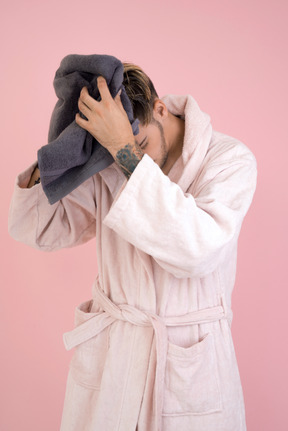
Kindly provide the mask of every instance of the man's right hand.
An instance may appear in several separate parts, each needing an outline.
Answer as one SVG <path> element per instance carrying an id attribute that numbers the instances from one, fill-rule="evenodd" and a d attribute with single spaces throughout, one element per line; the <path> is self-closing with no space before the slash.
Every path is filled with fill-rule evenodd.
<path id="1" fill-rule="evenodd" d="M 38 166 L 37 166 L 33 172 L 33 174 L 32 174 L 29 182 L 27 188 L 31 188 L 32 187 L 36 184 L 40 183 L 40 172 Z"/>

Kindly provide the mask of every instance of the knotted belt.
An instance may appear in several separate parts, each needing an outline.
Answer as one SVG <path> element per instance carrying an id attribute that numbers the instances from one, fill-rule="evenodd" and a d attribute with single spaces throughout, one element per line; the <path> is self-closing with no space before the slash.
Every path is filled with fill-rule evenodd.
<path id="1" fill-rule="evenodd" d="M 90 339 L 98 334 L 107 327 L 118 320 L 125 321 L 137 326 L 148 326 L 153 327 L 155 335 L 156 345 L 156 359 L 157 357 L 154 396 L 154 410 L 156 414 L 156 427 L 157 431 L 161 431 L 164 380 L 168 345 L 168 341 L 167 326 L 182 326 L 206 323 L 226 318 L 231 322 L 232 318 L 232 311 L 226 307 L 224 295 L 221 298 L 222 305 L 202 309 L 178 316 L 161 317 L 154 313 L 143 311 L 135 307 L 128 304 L 121 304 L 117 305 L 108 298 L 100 287 L 99 283 L 97 278 L 93 291 L 93 299 L 103 310 L 102 312 L 92 313 L 90 318 L 72 330 L 63 334 L 63 338 L 66 349 L 68 350 Z"/>

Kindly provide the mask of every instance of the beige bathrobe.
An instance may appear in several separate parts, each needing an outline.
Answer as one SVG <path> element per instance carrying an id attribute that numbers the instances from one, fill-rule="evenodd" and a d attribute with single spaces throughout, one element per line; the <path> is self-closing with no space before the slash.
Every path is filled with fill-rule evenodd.
<path id="1" fill-rule="evenodd" d="M 51 251 L 84 243 L 96 235 L 99 274 L 92 289 L 92 299 L 82 303 L 75 309 L 75 328 L 63 335 L 66 349 L 75 348 L 68 376 L 61 431 L 181 431 L 246 431 L 243 395 L 231 333 L 231 295 L 235 281 L 237 241 L 243 219 L 251 203 L 256 184 L 256 162 L 252 153 L 245 145 L 234 138 L 212 130 L 209 116 L 201 110 L 192 96 L 168 95 L 162 98 L 169 111 L 185 119 L 184 150 L 167 177 L 147 154 L 143 157 L 128 181 L 115 163 L 89 179 L 61 201 L 50 206 L 40 184 L 28 189 L 26 187 L 35 164 L 18 176 L 10 208 L 9 231 L 14 238 L 40 250 Z"/>

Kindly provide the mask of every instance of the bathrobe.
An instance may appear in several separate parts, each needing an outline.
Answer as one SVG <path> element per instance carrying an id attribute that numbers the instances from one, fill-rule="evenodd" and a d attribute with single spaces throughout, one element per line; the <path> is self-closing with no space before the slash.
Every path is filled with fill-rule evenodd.
<path id="1" fill-rule="evenodd" d="M 96 235 L 98 274 L 92 288 L 92 295 L 75 308 L 75 322 L 63 336 L 66 349 L 75 348 L 69 368 L 61 427 L 61 431 L 176 431 L 246 431 L 245 411 L 242 387 L 231 332 L 232 313 L 231 296 L 235 280 L 238 237 L 243 219 L 251 203 L 256 185 L 257 168 L 254 154 L 241 141 L 212 129 L 209 115 L 201 111 L 192 95 L 168 95 L 162 98 L 169 111 L 185 120 L 185 134 L 182 154 L 166 176 L 149 155 L 145 154 L 128 181 L 116 163 L 89 178 L 71 193 L 53 205 L 49 204 L 40 184 L 26 188 L 36 162 L 17 177 L 9 214 L 9 232 L 15 239 L 44 251 L 52 251 L 85 243 Z"/>

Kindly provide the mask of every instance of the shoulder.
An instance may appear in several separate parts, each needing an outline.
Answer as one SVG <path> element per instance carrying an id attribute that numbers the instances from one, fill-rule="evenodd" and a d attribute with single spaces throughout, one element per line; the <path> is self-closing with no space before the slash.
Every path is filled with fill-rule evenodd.
<path id="1" fill-rule="evenodd" d="M 240 140 L 223 133 L 213 130 L 211 139 L 205 156 L 192 186 L 194 193 L 198 193 L 205 185 L 214 183 L 229 184 L 234 187 L 238 186 L 239 182 L 255 184 L 257 176 L 257 161 L 251 149 Z"/>
<path id="2" fill-rule="evenodd" d="M 209 172 L 213 176 L 219 172 L 228 168 L 241 168 L 245 167 L 257 171 L 257 162 L 254 154 L 248 146 L 238 139 L 223 133 L 213 130 L 211 140 L 199 172 L 205 173 L 205 177 Z"/>
<path id="3" fill-rule="evenodd" d="M 247 161 L 247 163 L 257 164 L 255 156 L 251 150 L 248 146 L 238 139 L 223 133 L 213 130 L 210 144 L 204 161 L 210 165 L 218 164 L 223 164 L 235 161 L 243 162 Z"/>

